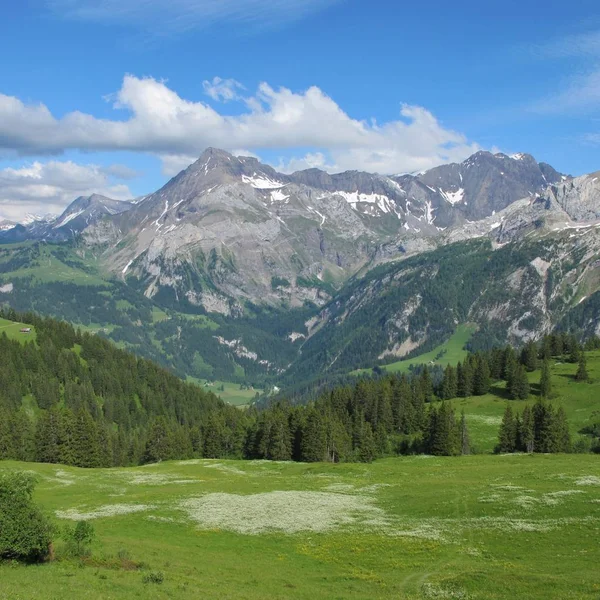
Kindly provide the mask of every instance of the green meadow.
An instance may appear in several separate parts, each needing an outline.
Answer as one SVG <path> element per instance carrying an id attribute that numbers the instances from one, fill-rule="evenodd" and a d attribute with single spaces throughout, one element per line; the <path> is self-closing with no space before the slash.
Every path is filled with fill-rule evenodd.
<path id="1" fill-rule="evenodd" d="M 231 382 L 217 381 L 208 382 L 207 380 L 200 380 L 192 377 L 188 377 L 188 381 L 195 383 L 207 391 L 209 391 L 220 397 L 223 401 L 229 404 L 240 407 L 245 407 L 251 404 L 257 393 L 261 394 L 262 390 L 254 388 L 252 389 L 241 389 L 240 384 Z"/>
<path id="2" fill-rule="evenodd" d="M 466 357 L 468 353 L 465 347 L 468 342 L 477 328 L 472 324 L 461 324 L 447 341 L 441 344 L 432 350 L 409 359 L 405 359 L 387 364 L 382 366 L 388 373 L 407 373 L 412 365 L 418 365 L 422 364 L 435 365 L 443 367 L 447 366 L 448 364 L 455 365 Z M 352 372 L 355 375 L 368 374 L 372 369 L 359 369 Z"/>
<path id="3" fill-rule="evenodd" d="M 86 470 L 46 464 L 2 463 L 0 467 L 34 471 L 39 479 L 35 498 L 57 525 L 57 530 L 82 518 L 94 524 L 96 535 L 89 558 L 78 560 L 64 558 L 61 540 L 55 543 L 55 559 L 47 564 L 26 566 L 9 563 L 0 566 L 0 599 L 39 599 L 204 598 L 247 599 L 383 598 L 406 599 L 453 598 L 467 599 L 548 598 L 597 600 L 600 595 L 600 544 L 600 457 L 593 455 L 482 455 L 451 458 L 407 457 L 383 459 L 371 464 L 316 464 L 199 460 L 154 464 L 147 467 Z"/>
<path id="4" fill-rule="evenodd" d="M 27 324 L 7 320 L 0 318 L 0 335 L 6 334 L 9 339 L 14 339 L 23 342 L 36 340 L 36 335 L 35 328 Z M 21 328 L 31 328 L 31 333 L 22 333 Z"/>

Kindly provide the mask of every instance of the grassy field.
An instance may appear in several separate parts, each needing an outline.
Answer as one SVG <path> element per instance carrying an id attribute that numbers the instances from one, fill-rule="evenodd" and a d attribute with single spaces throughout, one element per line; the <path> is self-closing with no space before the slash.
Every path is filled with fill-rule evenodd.
<path id="1" fill-rule="evenodd" d="M 15 339 L 21 342 L 32 341 L 36 341 L 36 335 L 35 328 L 27 324 L 14 322 L 0 318 L 0 334 L 5 333 L 9 339 Z M 19 332 L 23 328 L 31 328 L 31 332 L 27 334 Z"/>
<path id="2" fill-rule="evenodd" d="M 411 365 L 424 364 L 434 364 L 444 367 L 450 364 L 454 365 L 465 358 L 468 353 L 465 349 L 465 346 L 473 334 L 476 330 L 476 326 L 472 324 L 460 324 L 452 336 L 447 341 L 428 352 L 409 359 L 399 361 L 384 365 L 385 370 L 390 373 L 399 373 L 408 372 Z M 353 375 L 367 374 L 371 372 L 371 369 L 360 369 L 352 372 Z"/>
<path id="3" fill-rule="evenodd" d="M 262 390 L 256 389 L 240 389 L 240 384 L 220 381 L 209 382 L 190 377 L 187 379 L 220 397 L 226 402 L 235 406 L 246 406 L 250 404 L 254 398 L 257 392 L 262 394 Z"/>
<path id="4" fill-rule="evenodd" d="M 0 463 L 0 467 L 33 470 L 41 480 L 35 497 L 60 527 L 79 518 L 93 522 L 96 532 L 92 556 L 81 564 L 63 559 L 61 541 L 56 544 L 57 560 L 41 566 L 0 565 L 0 599 L 35 599 L 208 598 L 231 599 L 439 599 L 598 599 L 600 595 L 600 545 L 600 457 L 592 455 L 489 455 L 451 458 L 413 457 L 384 459 L 370 465 L 344 464 L 339 465 L 201 460 L 165 463 L 130 469 L 87 470 L 42 464 Z M 150 573 L 163 573 L 164 583 L 144 583 Z"/>

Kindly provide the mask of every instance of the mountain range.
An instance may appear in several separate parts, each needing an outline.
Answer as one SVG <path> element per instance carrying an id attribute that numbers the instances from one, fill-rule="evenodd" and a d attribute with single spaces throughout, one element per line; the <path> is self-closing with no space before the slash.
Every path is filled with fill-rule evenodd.
<path id="1" fill-rule="evenodd" d="M 198 160 L 156 192 L 127 203 L 95 195 L 76 199 L 59 218 L 40 220 L 0 230 L 0 284 L 4 300 L 21 310 L 33 308 L 101 329 L 106 334 L 191 376 L 296 380 L 415 355 L 440 343 L 461 323 L 472 322 L 480 328 L 471 343 L 508 340 L 517 344 L 558 327 L 596 329 L 597 314 L 584 308 L 593 305 L 600 280 L 600 240 L 596 226 L 600 217 L 600 174 L 571 178 L 526 154 L 478 152 L 460 164 L 446 164 L 422 173 L 387 176 L 356 171 L 332 175 L 314 168 L 285 175 L 255 159 L 208 148 Z M 65 296 L 76 293 L 90 298 L 90 308 L 75 307 Z M 44 263 L 58 265 L 55 274 L 41 273 Z M 107 297 L 119 298 L 111 309 Z"/>

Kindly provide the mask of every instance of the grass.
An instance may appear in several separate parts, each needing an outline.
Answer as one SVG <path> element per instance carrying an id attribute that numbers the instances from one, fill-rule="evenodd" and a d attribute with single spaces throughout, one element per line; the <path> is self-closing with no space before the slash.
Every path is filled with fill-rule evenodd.
<path id="1" fill-rule="evenodd" d="M 23 323 L 15 322 L 0 318 L 0 335 L 5 333 L 9 339 L 14 339 L 24 343 L 28 341 L 36 341 L 36 333 L 35 328 L 30 325 Z M 23 328 L 31 328 L 31 332 L 27 334 L 19 332 Z"/>
<path id="2" fill-rule="evenodd" d="M 222 398 L 222 400 L 232 405 L 241 407 L 248 406 L 254 398 L 257 392 L 262 394 L 262 390 L 256 389 L 240 389 L 240 384 L 230 382 L 216 381 L 210 382 L 192 377 L 188 377 L 188 381 L 193 382 L 207 390 Z"/>
<path id="3" fill-rule="evenodd" d="M 61 541 L 56 544 L 58 560 L 39 566 L 0 565 L 0 597 L 14 599 L 178 598 L 271 599 L 404 599 L 453 598 L 486 600 L 550 598 L 596 600 L 600 594 L 600 547 L 597 542 L 600 525 L 600 459 L 592 455 L 483 455 L 452 458 L 410 457 L 383 459 L 371 465 L 343 464 L 339 465 L 201 460 L 163 463 L 140 468 L 85 470 L 46 464 L 0 463 L 0 467 L 33 470 L 40 479 L 35 498 L 61 527 L 76 518 L 89 518 L 97 531 L 92 557 L 80 563 L 62 559 Z M 121 567 L 117 557 L 131 556 Z"/>
<path id="4" fill-rule="evenodd" d="M 473 324 L 461 324 L 447 341 L 428 352 L 411 358 L 387 364 L 382 366 L 388 373 L 404 373 L 409 371 L 411 365 L 426 364 L 437 365 L 444 367 L 450 364 L 454 365 L 465 358 L 468 353 L 465 346 L 475 332 L 477 327 Z M 357 375 L 366 374 L 370 373 L 373 369 L 357 369 L 350 374 Z"/>

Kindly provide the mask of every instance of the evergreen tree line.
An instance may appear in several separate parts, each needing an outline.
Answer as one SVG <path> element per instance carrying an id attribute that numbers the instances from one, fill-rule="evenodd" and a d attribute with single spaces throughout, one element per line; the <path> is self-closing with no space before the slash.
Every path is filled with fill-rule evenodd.
<path id="1" fill-rule="evenodd" d="M 453 455 L 470 453 L 471 449 L 465 415 L 457 416 L 448 400 L 457 396 L 486 394 L 492 381 L 506 378 L 514 398 L 525 397 L 519 374 L 543 364 L 541 388 L 545 397 L 552 395 L 548 358 L 565 355 L 580 362 L 584 356 L 579 345 L 568 336 L 550 336 L 537 345 L 529 342 L 520 353 L 509 347 L 470 355 L 455 367 L 447 367 L 439 382 L 435 382 L 427 365 L 410 376 L 383 374 L 377 379 L 361 378 L 351 385 L 336 386 L 305 406 L 279 400 L 261 411 L 255 407 L 245 411 L 225 404 L 211 393 L 186 382 L 150 362 L 119 349 L 98 336 L 80 332 L 68 324 L 30 314 L 18 315 L 10 310 L 0 316 L 34 325 L 38 340 L 21 343 L 0 335 L 0 458 L 70 464 L 85 467 L 133 465 L 162 460 L 200 457 L 314 461 L 370 461 L 379 456 L 410 453 Z M 558 430 L 567 426 L 564 413 L 543 403 L 545 419 L 534 421 L 532 452 L 565 451 L 571 444 Z M 528 409 L 514 418 L 515 435 L 502 434 L 509 441 L 500 445 L 503 453 L 529 448 Z"/>
<path id="2" fill-rule="evenodd" d="M 580 381 L 588 381 L 586 360 L 584 350 L 592 350 L 600 347 L 600 339 L 596 337 L 589 338 L 583 347 L 574 336 L 563 333 L 547 335 L 540 342 L 528 341 L 519 352 L 509 345 L 502 348 L 495 348 L 489 351 L 470 354 L 455 366 L 449 365 L 445 368 L 441 382 L 435 391 L 441 399 L 447 400 L 459 397 L 478 396 L 488 393 L 492 382 L 504 380 L 509 397 L 514 400 L 526 400 L 531 392 L 527 373 L 541 368 L 539 391 L 541 397 L 548 398 L 552 395 L 552 384 L 550 370 L 550 359 L 556 359 L 578 364 L 576 379 Z"/>
<path id="3" fill-rule="evenodd" d="M 503 453 L 526 452 L 531 453 L 536 452 L 543 453 L 572 452 L 572 446 L 570 432 L 565 412 L 562 407 L 555 408 L 549 403 L 540 398 L 532 407 L 526 405 L 521 413 L 514 413 L 510 403 L 506 407 L 499 433 L 499 442 L 496 448 L 496 452 Z"/>

